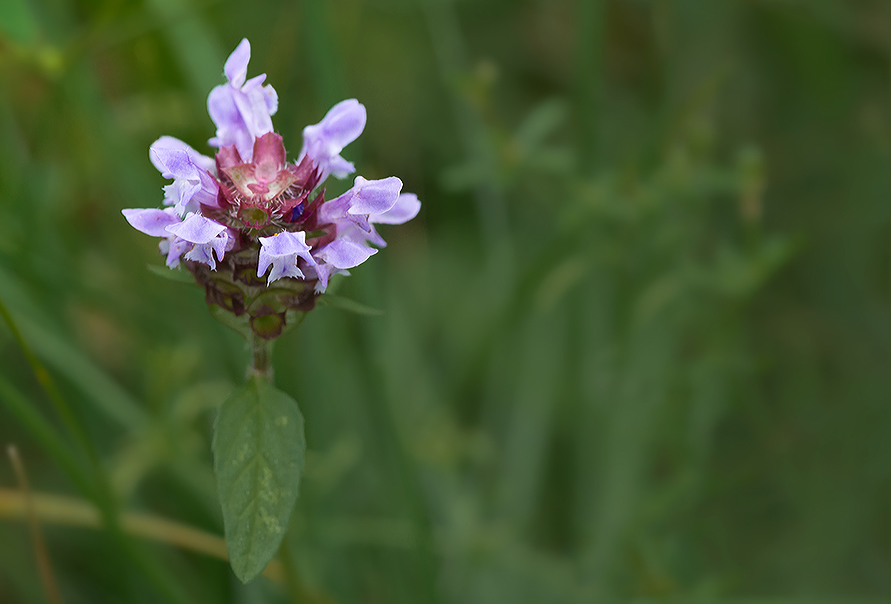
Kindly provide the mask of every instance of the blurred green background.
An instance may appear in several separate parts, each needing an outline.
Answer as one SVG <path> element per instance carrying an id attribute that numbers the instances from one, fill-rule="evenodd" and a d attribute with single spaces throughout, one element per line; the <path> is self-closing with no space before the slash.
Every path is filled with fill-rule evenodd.
<path id="1" fill-rule="evenodd" d="M 120 209 L 160 206 L 164 181 L 148 161 L 148 146 L 161 135 L 177 136 L 206 154 L 213 129 L 204 104 L 228 54 L 244 36 L 252 42 L 251 76 L 266 72 L 281 101 L 274 122 L 293 158 L 300 150 L 301 131 L 341 99 L 356 97 L 368 108 L 368 128 L 343 154 L 369 179 L 397 174 L 425 205 L 414 222 L 382 232 L 391 245 L 344 280 L 338 293 L 384 313 L 363 316 L 321 306 L 275 350 L 277 385 L 298 399 L 306 419 L 309 460 L 282 557 L 303 583 L 237 582 L 224 561 L 123 534 L 45 521 L 47 547 L 65 603 L 135 602 L 546 603 L 629 602 L 887 602 L 891 594 L 889 229 L 891 5 L 881 0 L 343 0 L 293 2 L 0 0 L 0 301 L 57 388 L 41 386 L 6 321 L 0 328 L 0 442 L 18 444 L 35 492 L 73 495 L 116 511 L 143 511 L 221 535 L 208 443 L 215 407 L 243 377 L 247 357 L 239 337 L 211 319 L 199 288 L 162 279 L 146 267 L 164 267 L 154 240 L 127 226 Z M 8 511 L 0 520 L 0 603 L 46 601 L 27 525 Z M 85 434 L 73 439 L 52 403 L 64 399 Z M 0 464 L 0 488 L 17 488 L 6 458 Z M 97 496 L 90 487 L 102 475 L 114 494 Z M 350 183 L 329 181 L 328 192 L 339 193 Z"/>

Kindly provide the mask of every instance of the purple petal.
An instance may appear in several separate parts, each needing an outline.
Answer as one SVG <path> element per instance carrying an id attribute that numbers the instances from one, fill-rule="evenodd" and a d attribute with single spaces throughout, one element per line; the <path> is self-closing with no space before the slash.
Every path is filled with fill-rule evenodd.
<path id="1" fill-rule="evenodd" d="M 249 89 L 246 85 L 242 90 L 233 90 L 233 99 L 247 130 L 254 138 L 273 130 L 271 115 L 267 102 L 267 97 L 260 86 L 253 87 Z M 265 74 L 251 80 L 249 84 L 261 78 L 265 79 Z"/>
<path id="2" fill-rule="evenodd" d="M 227 228 L 218 236 L 213 239 L 208 245 L 216 252 L 216 256 L 222 261 L 227 250 L 231 250 L 234 246 L 234 241 L 230 234 L 230 229 Z"/>
<path id="3" fill-rule="evenodd" d="M 181 141 L 170 137 L 162 137 L 151 146 L 150 154 L 153 164 L 161 170 L 163 177 L 175 179 L 173 183 L 164 187 L 165 193 L 165 203 L 169 205 L 173 204 L 181 215 L 198 210 L 200 204 L 217 206 L 218 187 L 216 181 L 203 166 L 210 162 L 212 168 L 213 160 L 200 155 Z"/>
<path id="4" fill-rule="evenodd" d="M 212 120 L 217 126 L 218 130 L 217 135 L 229 125 L 240 122 L 240 116 L 232 95 L 232 90 L 230 86 L 224 85 L 219 85 L 212 89 L 208 96 L 207 104 L 208 112 Z M 214 143 L 212 138 L 211 145 L 222 147 L 233 143 L 227 142 Z"/>
<path id="5" fill-rule="evenodd" d="M 216 261 L 213 255 L 214 247 L 208 244 L 196 245 L 185 255 L 185 259 L 206 264 L 214 271 L 216 266 Z"/>
<path id="6" fill-rule="evenodd" d="M 162 136 L 153 143 L 150 148 L 150 158 L 153 164 L 162 174 L 166 168 L 157 161 L 154 151 L 164 151 L 185 153 L 190 162 L 200 170 L 213 171 L 215 163 L 214 159 L 201 154 L 184 142 L 173 137 L 167 136 Z"/>
<path id="7" fill-rule="evenodd" d="M 338 153 L 347 145 L 358 137 L 364 129 L 367 117 L 365 107 L 355 99 L 347 99 L 333 106 L 316 128 L 320 127 L 320 133 L 325 139 L 328 144 L 337 149 L 334 153 Z"/>
<path id="8" fill-rule="evenodd" d="M 222 147 L 234 144 L 244 161 L 250 161 L 254 138 L 273 130 L 271 117 L 277 110 L 277 94 L 271 86 L 263 86 L 265 74 L 246 80 L 248 63 L 250 58 L 250 44 L 245 38 L 230 56 L 226 63 L 225 70 L 229 83 L 214 88 L 208 97 L 208 111 L 217 128 L 216 136 L 209 141 L 211 145 Z"/>
<path id="9" fill-rule="evenodd" d="M 313 268 L 318 281 L 315 287 L 315 291 L 318 293 L 324 293 L 331 275 L 339 271 L 331 265 L 323 264 L 316 264 Z"/>
<path id="10" fill-rule="evenodd" d="M 261 87 L 266 78 L 266 74 L 261 74 L 248 80 L 241 86 L 241 90 L 246 93 L 257 88 Z"/>
<path id="11" fill-rule="evenodd" d="M 207 264 L 212 270 L 216 269 L 215 253 L 218 260 L 222 261 L 226 251 L 234 248 L 234 241 L 233 232 L 229 229 L 224 227 L 218 234 L 207 243 L 201 244 L 197 244 L 185 255 L 186 259 Z"/>
<path id="12" fill-rule="evenodd" d="M 270 237 L 261 237 L 260 240 L 262 248 L 261 251 L 274 256 L 280 256 L 293 254 L 298 255 L 302 255 L 309 252 L 311 248 L 305 242 L 306 233 L 302 231 L 295 232 L 283 231 Z"/>
<path id="13" fill-rule="evenodd" d="M 325 167 L 326 171 L 337 178 L 341 179 L 356 171 L 354 164 L 337 155 L 328 161 Z"/>
<path id="14" fill-rule="evenodd" d="M 321 223 L 332 223 L 339 219 L 345 218 L 350 207 L 351 201 L 355 193 L 354 189 L 351 189 L 336 198 L 323 203 L 319 208 L 318 212 L 318 216 Z"/>
<path id="15" fill-rule="evenodd" d="M 304 274 L 297 266 L 298 255 L 312 265 L 315 265 L 315 261 L 310 253 L 310 248 L 305 242 L 306 232 L 293 232 L 283 231 L 273 236 L 260 238 L 261 247 L 258 264 L 258 278 L 263 276 L 271 264 L 272 268 L 267 281 L 267 285 L 283 277 L 304 278 Z"/>
<path id="16" fill-rule="evenodd" d="M 200 180 L 175 179 L 173 183 L 164 187 L 165 194 L 164 205 L 173 205 L 177 212 L 181 215 L 197 211 L 197 204 L 190 203 L 192 199 L 201 187 Z"/>
<path id="17" fill-rule="evenodd" d="M 181 255 L 193 247 L 191 243 L 174 236 L 162 240 L 159 245 L 161 253 L 167 255 L 166 264 L 169 268 L 176 268 L 179 264 Z"/>
<path id="18" fill-rule="evenodd" d="M 229 145 L 235 145 L 240 154 L 246 161 L 250 161 L 253 142 L 253 136 L 246 123 L 236 103 L 236 96 L 243 94 L 227 85 L 221 85 L 213 89 L 208 97 L 208 111 L 217 128 L 217 136 L 209 141 L 211 145 L 221 147 Z"/>
<path id="19" fill-rule="evenodd" d="M 329 174 L 341 178 L 354 171 L 354 166 L 339 155 L 343 148 L 358 137 L 364 129 L 366 121 L 366 109 L 355 99 L 349 99 L 336 104 L 318 124 L 311 125 L 304 128 L 304 144 L 300 156 L 308 155 L 321 169 L 323 178 Z"/>
<path id="20" fill-rule="evenodd" d="M 402 224 L 414 218 L 420 210 L 421 204 L 416 195 L 412 193 L 402 193 L 399 196 L 395 205 L 384 213 L 372 217 L 372 222 L 383 224 Z"/>
<path id="21" fill-rule="evenodd" d="M 402 187 L 402 182 L 397 176 L 378 180 L 368 180 L 358 175 L 354 185 L 355 195 L 351 201 L 351 207 L 348 214 L 371 215 L 376 215 L 385 213 L 395 205 Z"/>
<path id="22" fill-rule="evenodd" d="M 162 164 L 160 160 L 155 153 L 159 151 L 186 151 L 191 148 L 182 141 L 173 137 L 167 136 L 162 136 L 150 145 L 150 160 L 157 170 L 163 174 L 168 171 L 166 165 Z"/>
<path id="23" fill-rule="evenodd" d="M 191 199 L 192 202 L 212 207 L 220 207 L 218 197 L 219 187 L 216 180 L 206 171 L 200 171 L 199 176 L 200 186 Z M 183 215 L 187 212 L 182 211 Z"/>
<path id="24" fill-rule="evenodd" d="M 190 214 L 180 223 L 166 227 L 166 232 L 174 235 L 192 243 L 198 245 L 204 245 L 209 243 L 216 237 L 226 230 L 225 226 L 198 214 Z"/>
<path id="25" fill-rule="evenodd" d="M 181 219 L 172 208 L 162 210 L 158 209 L 123 209 L 122 213 L 131 226 L 140 231 L 151 236 L 160 237 L 165 237 L 169 236 L 169 232 L 165 231 L 167 227 L 180 223 Z"/>
<path id="26" fill-rule="evenodd" d="M 212 157 L 205 156 L 190 148 L 188 150 L 190 159 L 192 162 L 200 171 L 214 173 L 215 169 L 215 161 Z"/>
<path id="27" fill-rule="evenodd" d="M 188 153 L 184 148 L 166 147 L 153 145 L 150 149 L 150 157 L 153 163 L 156 167 L 160 166 L 163 177 L 171 179 L 181 178 L 188 179 L 198 179 L 198 169 L 191 161 Z"/>
<path id="28" fill-rule="evenodd" d="M 361 226 L 354 221 L 350 220 L 343 220 L 336 223 L 336 233 L 338 239 L 345 239 L 356 243 L 363 244 L 369 242 L 380 247 L 386 247 L 386 243 L 369 222 Z"/>
<path id="29" fill-rule="evenodd" d="M 343 269 L 351 268 L 362 263 L 372 255 L 378 253 L 376 249 L 370 248 L 345 239 L 338 238 L 315 251 L 314 254 L 321 262 L 312 267 L 318 279 L 316 290 L 323 293 L 327 287 L 328 281 L 331 275 L 338 272 L 347 272 Z"/>
<path id="30" fill-rule="evenodd" d="M 315 256 L 327 263 L 339 269 L 345 269 L 354 267 L 361 264 L 378 251 L 378 250 L 343 239 L 335 239 L 334 241 L 322 247 L 316 252 Z"/>
<path id="31" fill-rule="evenodd" d="M 371 241 L 383 247 L 385 243 L 374 230 L 371 223 L 377 221 L 378 216 L 384 215 L 396 205 L 402 185 L 402 181 L 395 177 L 377 180 L 368 180 L 360 176 L 355 179 L 354 187 L 339 197 L 323 204 L 319 210 L 319 221 L 336 225 L 338 234 L 347 233 L 346 238 L 355 241 Z M 354 226 L 361 230 L 362 234 L 354 232 Z"/>
<path id="32" fill-rule="evenodd" d="M 263 99 L 266 104 L 267 111 L 269 115 L 276 115 L 278 104 L 278 97 L 277 93 L 271 85 L 267 85 L 261 89 L 263 95 Z"/>
<path id="33" fill-rule="evenodd" d="M 227 78 L 232 85 L 236 87 L 240 87 L 244 84 L 247 73 L 247 68 L 250 58 L 251 50 L 249 41 L 245 38 L 239 44 L 236 48 L 230 55 L 225 64 L 224 71 Z"/>
<path id="34" fill-rule="evenodd" d="M 269 274 L 267 281 L 267 286 L 268 286 L 275 281 L 285 277 L 290 277 L 298 279 L 304 279 L 304 273 L 296 266 L 296 262 L 292 263 L 278 262 L 280 263 L 273 264 L 273 267 Z M 257 276 L 263 276 L 261 274 Z"/>

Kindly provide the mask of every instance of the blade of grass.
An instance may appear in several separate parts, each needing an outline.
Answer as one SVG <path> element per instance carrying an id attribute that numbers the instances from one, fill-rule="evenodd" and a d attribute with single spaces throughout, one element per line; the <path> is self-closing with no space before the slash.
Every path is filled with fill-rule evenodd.
<path id="1" fill-rule="evenodd" d="M 192 92 L 199 98 L 204 98 L 212 88 L 221 83 L 221 68 L 224 52 L 215 33 L 197 13 L 197 7 L 191 7 L 188 15 L 183 9 L 183 3 L 173 0 L 151 0 L 148 4 L 151 11 L 157 15 L 163 22 L 161 30 L 167 38 L 186 74 L 186 81 L 191 84 Z"/>
<path id="2" fill-rule="evenodd" d="M 68 434 L 89 457 L 94 465 L 98 465 L 98 455 L 82 425 L 52 379 L 49 373 L 28 345 L 12 316 L 0 298 L 0 315 L 10 331 L 30 366 L 35 377 L 47 396 L 54 409 L 59 416 Z"/>
<path id="3" fill-rule="evenodd" d="M 597 170 L 599 157 L 599 117 L 601 113 L 601 106 L 604 36 L 605 4 L 604 0 L 577 0 L 578 19 L 577 23 L 575 69 L 576 73 L 575 84 L 576 125 L 579 164 L 583 174 L 589 174 Z"/>
<path id="4" fill-rule="evenodd" d="M 331 27 L 327 12 L 329 8 L 328 3 L 310 1 L 301 3 L 305 15 L 303 32 L 307 47 L 314 88 L 317 92 L 318 101 L 326 108 L 343 99 L 344 81 L 342 63 L 336 41 L 332 39 Z M 351 149 L 359 142 L 351 144 Z"/>
<path id="5" fill-rule="evenodd" d="M 154 515 L 138 513 L 122 513 L 121 525 L 129 535 L 160 542 L 222 560 L 228 561 L 227 549 L 223 538 L 187 525 Z M 42 522 L 59 525 L 98 529 L 103 527 L 102 517 L 98 508 L 83 500 L 72 497 L 33 492 L 35 513 Z M 0 518 L 23 519 L 26 513 L 26 500 L 20 492 L 7 489 L 0 489 Z M 262 574 L 275 581 L 281 581 L 283 576 L 281 565 L 277 560 L 272 560 Z"/>
<path id="6" fill-rule="evenodd" d="M 452 118 L 458 130 L 460 142 L 468 162 L 486 167 L 481 171 L 489 176 L 475 188 L 474 197 L 481 232 L 486 238 L 489 264 L 494 276 L 513 276 L 513 247 L 507 205 L 502 187 L 498 181 L 497 153 L 490 141 L 485 124 L 479 115 L 456 91 L 454 78 L 469 73 L 467 54 L 459 23 L 451 0 L 424 0 L 423 7 L 440 76 L 452 102 Z"/>
<path id="7" fill-rule="evenodd" d="M 564 356 L 566 348 L 566 321 L 555 312 L 549 315 L 532 317 L 525 327 L 525 350 L 516 382 L 516 390 L 507 421 L 508 427 L 503 446 L 503 465 L 498 495 L 501 515 L 522 531 L 529 527 L 542 487 L 549 439 L 552 435 L 553 419 L 557 404 L 556 397 L 560 390 L 561 372 L 566 363 Z"/>
<path id="8" fill-rule="evenodd" d="M 49 422 L 36 410 L 34 406 L 25 396 L 0 375 L 0 402 L 20 423 L 29 434 L 42 448 L 61 468 L 69 478 L 82 493 L 89 495 L 95 493 L 95 487 L 88 474 L 77 459 L 78 455 Z"/>
<path id="9" fill-rule="evenodd" d="M 102 464 L 97 451 L 89 439 L 85 430 L 71 410 L 70 406 L 57 387 L 46 369 L 32 351 L 5 305 L 0 301 L 0 313 L 31 366 L 36 378 L 61 417 L 71 436 L 86 454 L 92 469 L 94 487 L 88 490 L 86 494 L 92 495 L 101 511 L 107 528 L 117 543 L 132 560 L 172 603 L 186 604 L 188 600 L 185 595 L 164 569 L 133 543 L 123 533 L 119 524 L 117 504 L 109 482 L 109 478 Z"/>
<path id="10" fill-rule="evenodd" d="M 17 449 L 14 445 L 9 445 L 7 452 L 17 478 L 24 503 L 24 511 L 30 526 L 31 535 L 38 567 L 47 598 L 51 604 L 64 604 L 53 572 L 50 558 L 46 546 L 35 509 L 34 500 L 25 468 Z"/>
<path id="11" fill-rule="evenodd" d="M 614 400 L 606 417 L 606 437 L 602 451 L 603 464 L 598 484 L 600 493 L 596 503 L 596 514 L 592 515 L 589 546 L 585 554 L 586 576 L 594 588 L 603 596 L 614 596 L 614 574 L 618 563 L 623 557 L 624 536 L 643 498 L 644 476 L 656 415 L 665 400 L 675 339 L 671 327 L 651 323 L 649 328 L 639 329 L 629 336 L 627 357 Z"/>
<path id="12" fill-rule="evenodd" d="M 47 327 L 51 322 L 24 292 L 19 280 L 10 273 L 0 268 L 0 297 L 8 306 L 8 312 L 15 314 L 15 321 L 21 335 L 38 357 L 77 386 L 87 395 L 86 401 L 91 403 L 106 416 L 133 431 L 144 428 L 149 420 L 139 403 L 73 346 Z"/>

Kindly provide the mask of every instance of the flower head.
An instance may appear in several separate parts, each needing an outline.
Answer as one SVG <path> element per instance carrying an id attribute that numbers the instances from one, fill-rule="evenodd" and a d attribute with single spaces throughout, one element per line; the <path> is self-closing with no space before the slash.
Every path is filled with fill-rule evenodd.
<path id="1" fill-rule="evenodd" d="M 401 224 L 413 218 L 421 207 L 416 195 L 402 192 L 402 181 L 394 176 L 372 181 L 357 175 L 351 190 L 327 202 L 321 186 L 329 175 L 342 178 L 355 171 L 354 165 L 341 156 L 342 150 L 362 133 L 366 122 L 366 108 L 354 98 L 336 104 L 319 123 L 305 127 L 303 144 L 296 163 L 288 162 L 283 138 L 274 131 L 271 117 L 277 111 L 278 97 L 271 85 L 264 85 L 265 75 L 247 79 L 250 45 L 245 38 L 224 63 L 227 82 L 211 90 L 207 108 L 216 127 L 216 136 L 208 142 L 218 149 L 214 158 L 204 156 L 183 142 L 168 136 L 160 137 L 150 148 L 150 159 L 163 176 L 173 181 L 163 188 L 165 209 L 123 209 L 123 215 L 135 229 L 162 239 L 159 247 L 171 269 L 183 264 L 206 290 L 208 303 L 221 307 L 237 316 L 250 315 L 252 326 L 274 313 L 284 322 L 287 310 L 311 310 L 316 297 L 327 288 L 331 275 L 356 267 L 378 251 L 368 243 L 381 247 L 387 245 L 374 228 L 374 224 Z M 273 283 L 280 294 L 271 298 L 262 292 Z"/>

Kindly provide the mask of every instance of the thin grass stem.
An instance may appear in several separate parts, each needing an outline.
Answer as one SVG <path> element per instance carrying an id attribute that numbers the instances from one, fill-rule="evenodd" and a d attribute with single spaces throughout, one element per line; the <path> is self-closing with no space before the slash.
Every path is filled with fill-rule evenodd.
<path id="1" fill-rule="evenodd" d="M 64 604 L 54 576 L 51 563 L 35 509 L 34 503 L 27 475 L 21 458 L 15 445 L 9 445 L 7 451 L 11 464 L 16 475 L 24 502 L 24 511 L 28 521 L 34 546 L 36 559 L 41 579 L 48 599 L 51 604 Z"/>

